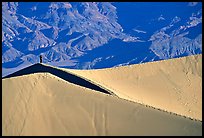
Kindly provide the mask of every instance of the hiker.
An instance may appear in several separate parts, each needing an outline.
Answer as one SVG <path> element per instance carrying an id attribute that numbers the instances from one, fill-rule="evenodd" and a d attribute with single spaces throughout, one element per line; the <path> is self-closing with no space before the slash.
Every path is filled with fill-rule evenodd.
<path id="1" fill-rule="evenodd" d="M 42 63 L 42 55 L 40 55 L 40 63 Z"/>

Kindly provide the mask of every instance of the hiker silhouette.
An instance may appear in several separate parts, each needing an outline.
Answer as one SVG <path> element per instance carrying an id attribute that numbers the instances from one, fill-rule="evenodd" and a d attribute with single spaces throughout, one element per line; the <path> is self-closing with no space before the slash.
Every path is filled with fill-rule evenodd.
<path id="1" fill-rule="evenodd" d="M 40 63 L 42 63 L 42 55 L 40 55 Z"/>

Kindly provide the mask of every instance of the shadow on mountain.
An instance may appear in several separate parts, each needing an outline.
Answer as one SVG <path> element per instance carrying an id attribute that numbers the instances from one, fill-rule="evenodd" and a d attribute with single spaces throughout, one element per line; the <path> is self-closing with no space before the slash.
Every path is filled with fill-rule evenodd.
<path id="1" fill-rule="evenodd" d="M 78 61 L 77 65 L 72 67 L 68 66 L 63 66 L 64 68 L 68 68 L 89 69 L 93 69 L 110 68 L 123 63 L 127 63 L 128 65 L 135 64 L 139 64 L 142 60 L 144 64 L 144 62 L 148 62 L 156 56 L 149 48 L 150 42 L 123 42 L 122 40 L 118 39 L 114 39 L 109 42 L 109 43 L 102 46 L 86 52 L 86 54 L 79 57 L 73 58 L 71 59 Z M 90 62 L 91 64 L 89 68 L 89 66 Z M 154 60 L 158 60 L 160 59 L 156 59 Z"/>
<path id="2" fill-rule="evenodd" d="M 35 73 L 44 73 L 42 72 L 50 73 L 64 80 L 77 85 L 91 89 L 104 93 L 108 94 L 112 94 L 111 93 L 104 89 L 84 79 L 69 73 L 58 69 L 47 66 L 45 66 L 41 64 L 37 63 L 38 64 L 33 65 L 18 71 L 14 73 L 7 76 L 3 77 L 3 79 L 5 78 L 9 78 L 18 76 L 30 74 Z"/>
<path id="3" fill-rule="evenodd" d="M 17 67 L 21 64 L 23 63 L 22 59 L 18 59 L 14 61 L 5 62 L 7 63 L 2 63 L 2 67 L 5 68 L 12 68 Z"/>

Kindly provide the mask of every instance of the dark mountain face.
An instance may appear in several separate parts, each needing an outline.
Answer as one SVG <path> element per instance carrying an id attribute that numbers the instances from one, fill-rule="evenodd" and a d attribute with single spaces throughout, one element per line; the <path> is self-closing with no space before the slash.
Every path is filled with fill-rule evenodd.
<path id="1" fill-rule="evenodd" d="M 33 63 L 39 62 L 39 55 L 43 55 L 43 62 L 52 65 L 70 68 L 87 69 L 101 68 L 132 64 L 152 61 L 166 59 L 183 56 L 202 53 L 202 34 L 201 30 L 202 26 L 202 7 L 201 3 L 187 3 L 183 2 L 179 3 L 145 2 L 116 2 L 112 3 L 108 2 L 2 2 L 2 56 L 3 76 L 18 69 Z"/>

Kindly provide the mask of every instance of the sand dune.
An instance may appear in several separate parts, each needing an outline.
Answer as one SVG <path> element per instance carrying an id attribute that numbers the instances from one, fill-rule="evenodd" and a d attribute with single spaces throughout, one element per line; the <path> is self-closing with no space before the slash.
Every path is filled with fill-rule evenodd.
<path id="1" fill-rule="evenodd" d="M 122 99 L 80 86 L 71 83 L 49 73 L 35 73 L 33 74 L 25 75 L 16 77 L 8 78 L 2 80 L 3 88 L 2 95 L 3 102 L 2 100 L 3 108 L 2 127 L 3 135 L 79 135 L 202 135 L 202 122 L 189 119 L 164 112 Z"/>
<path id="2" fill-rule="evenodd" d="M 110 90 L 120 97 L 126 99 L 147 105 L 164 110 L 170 112 L 189 117 L 195 119 L 202 120 L 202 54 L 197 55 L 179 58 L 148 63 L 127 66 L 114 68 L 93 70 L 81 70 L 63 69 L 65 70 L 89 80 Z"/>
<path id="3" fill-rule="evenodd" d="M 88 88 L 101 92 L 105 93 L 110 94 L 109 92 L 102 88 L 101 88 L 93 83 L 91 83 L 85 79 L 79 77 L 70 73 L 64 71 L 57 68 L 51 67 L 53 66 L 48 66 L 44 64 L 37 63 L 37 64 L 32 65 L 16 72 L 6 76 L 4 78 L 18 77 L 19 76 L 31 74 L 36 73 L 49 73 L 54 75 L 64 80 L 77 85 Z"/>

